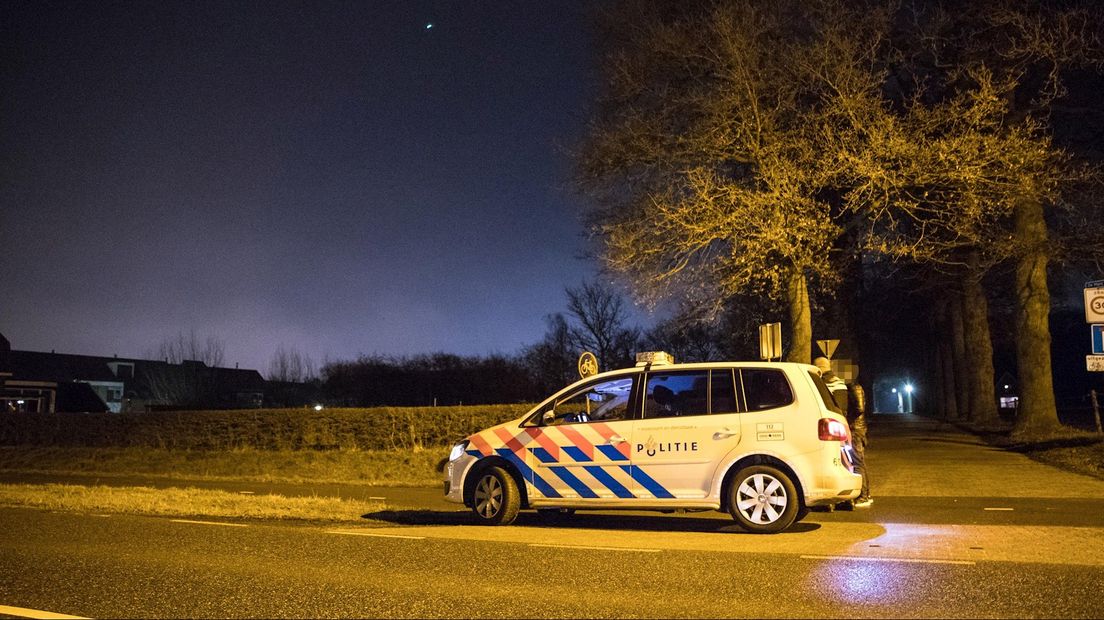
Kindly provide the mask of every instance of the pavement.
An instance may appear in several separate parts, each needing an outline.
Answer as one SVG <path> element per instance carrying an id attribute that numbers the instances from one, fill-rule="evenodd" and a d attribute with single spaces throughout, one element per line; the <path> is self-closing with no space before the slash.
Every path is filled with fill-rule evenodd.
<path id="1" fill-rule="evenodd" d="M 1033 460 L 1022 454 L 989 445 L 977 436 L 968 433 L 949 423 L 909 414 L 877 414 L 870 416 L 867 454 L 872 494 L 874 498 L 891 496 L 1025 498 L 1048 499 L 1104 499 L 1104 480 L 1064 471 Z M 1104 514 L 1099 524 L 1104 527 Z"/>

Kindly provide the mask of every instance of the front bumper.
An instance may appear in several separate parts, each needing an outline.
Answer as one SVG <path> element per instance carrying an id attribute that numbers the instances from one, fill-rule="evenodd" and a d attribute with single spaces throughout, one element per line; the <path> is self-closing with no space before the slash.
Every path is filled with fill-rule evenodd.
<path id="1" fill-rule="evenodd" d="M 444 469 L 444 484 L 445 500 L 456 503 L 464 503 L 464 482 L 467 474 L 478 459 L 466 454 L 458 458 L 447 463 Z"/>

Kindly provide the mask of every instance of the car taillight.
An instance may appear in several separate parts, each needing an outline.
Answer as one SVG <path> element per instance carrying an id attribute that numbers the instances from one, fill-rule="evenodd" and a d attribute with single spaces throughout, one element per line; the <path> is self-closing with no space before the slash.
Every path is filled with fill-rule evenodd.
<path id="1" fill-rule="evenodd" d="M 820 440 L 825 441 L 847 441 L 849 437 L 849 432 L 846 424 L 838 420 L 830 418 L 821 418 L 818 423 L 818 435 Z"/>

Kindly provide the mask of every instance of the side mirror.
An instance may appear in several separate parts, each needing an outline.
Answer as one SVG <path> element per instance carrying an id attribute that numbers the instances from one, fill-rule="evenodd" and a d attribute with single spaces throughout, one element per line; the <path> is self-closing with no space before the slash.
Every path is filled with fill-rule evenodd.
<path id="1" fill-rule="evenodd" d="M 549 410 L 544 412 L 542 416 L 542 425 L 552 425 L 555 421 L 555 414 L 553 410 Z"/>

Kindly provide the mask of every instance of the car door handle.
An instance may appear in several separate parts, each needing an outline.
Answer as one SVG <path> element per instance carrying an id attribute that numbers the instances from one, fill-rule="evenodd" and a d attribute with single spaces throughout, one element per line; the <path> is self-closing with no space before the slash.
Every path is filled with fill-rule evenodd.
<path id="1" fill-rule="evenodd" d="M 614 435 L 608 438 L 608 443 L 615 445 L 627 442 L 627 440 L 617 435 Z"/>
<path id="2" fill-rule="evenodd" d="M 738 431 L 733 431 L 727 428 L 724 428 L 712 435 L 714 440 L 726 439 L 733 436 L 738 434 Z"/>

